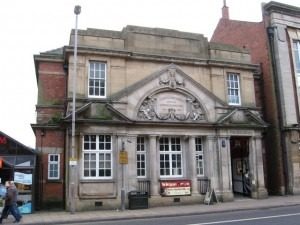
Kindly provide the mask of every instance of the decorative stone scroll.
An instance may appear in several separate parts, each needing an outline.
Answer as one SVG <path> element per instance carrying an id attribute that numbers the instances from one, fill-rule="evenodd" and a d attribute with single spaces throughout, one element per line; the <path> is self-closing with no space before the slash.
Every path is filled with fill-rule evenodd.
<path id="1" fill-rule="evenodd" d="M 156 120 L 179 121 L 200 121 L 205 120 L 205 115 L 203 112 L 200 102 L 196 99 L 194 97 L 183 94 L 179 92 L 166 91 L 154 95 L 150 97 L 149 96 L 144 100 L 139 108 L 138 113 L 138 119 L 155 121 Z"/>

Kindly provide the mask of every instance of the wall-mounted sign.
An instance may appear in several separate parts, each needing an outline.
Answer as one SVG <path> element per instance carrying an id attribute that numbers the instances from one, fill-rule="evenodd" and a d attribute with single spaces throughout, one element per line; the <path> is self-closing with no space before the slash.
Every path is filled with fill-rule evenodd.
<path id="1" fill-rule="evenodd" d="M 77 164 L 77 159 L 73 157 L 72 156 L 69 160 L 69 166 L 76 166 Z"/>
<path id="2" fill-rule="evenodd" d="M 161 181 L 160 184 L 161 190 L 161 194 L 164 196 L 173 196 L 186 195 L 190 195 L 191 193 L 191 181 L 189 180 L 174 180 L 170 181 Z"/>
<path id="3" fill-rule="evenodd" d="M 0 145 L 4 145 L 7 144 L 7 138 L 3 136 L 0 136 Z"/>
<path id="4" fill-rule="evenodd" d="M 119 163 L 122 164 L 128 164 L 128 155 L 127 151 L 123 150 L 119 152 Z"/>
<path id="5" fill-rule="evenodd" d="M 15 183 L 19 183 L 25 185 L 31 185 L 32 183 L 32 174 L 28 174 L 19 172 L 15 172 L 14 175 L 14 181 Z"/>

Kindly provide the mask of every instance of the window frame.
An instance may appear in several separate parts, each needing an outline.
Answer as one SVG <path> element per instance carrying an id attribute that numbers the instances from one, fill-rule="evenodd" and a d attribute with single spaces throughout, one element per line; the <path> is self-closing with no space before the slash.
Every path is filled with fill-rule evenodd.
<path id="1" fill-rule="evenodd" d="M 107 63 L 102 61 L 92 60 L 89 61 L 88 72 L 88 90 L 87 88 L 89 98 L 106 98 L 107 90 Z M 100 74 L 99 73 L 100 78 L 95 78 L 95 74 L 93 78 L 92 79 L 91 74 L 92 69 L 91 67 L 94 63 L 94 71 L 97 71 L 96 70 L 96 64 L 99 64 L 100 69 L 98 70 Z M 90 88 L 93 88 L 93 92 L 95 93 L 95 88 L 99 88 L 99 95 L 93 94 L 90 93 Z M 94 82 L 97 82 L 94 80 L 98 80 L 99 84 L 100 85 L 91 87 L 90 83 L 93 79 Z M 101 81 L 105 82 L 104 83 L 104 93 L 105 94 L 101 95 Z M 104 65 L 104 78 L 101 78 L 101 71 L 103 71 L 101 65 Z M 97 72 L 93 72 L 95 73 Z"/>
<path id="2" fill-rule="evenodd" d="M 146 141 L 146 137 L 142 136 L 138 136 L 137 138 L 136 149 L 136 164 L 137 174 L 137 178 L 146 178 L 147 176 L 147 150 Z M 144 175 L 140 175 L 143 171 Z M 144 159 L 141 159 L 142 158 Z M 143 165 L 145 166 L 142 166 Z"/>
<path id="3" fill-rule="evenodd" d="M 205 174 L 204 157 L 204 148 L 203 137 L 196 137 L 195 140 L 195 153 L 196 167 L 196 171 L 197 177 L 203 177 Z M 200 155 L 202 159 L 199 159 L 199 157 Z M 202 173 L 199 172 L 202 170 Z"/>
<path id="4" fill-rule="evenodd" d="M 81 165 L 82 173 L 81 178 L 87 180 L 105 180 L 113 178 L 113 143 L 112 139 L 113 139 L 112 135 L 104 134 L 87 134 L 83 136 L 82 157 L 82 167 Z M 85 140 L 85 137 L 93 138 L 91 137 L 95 136 L 95 140 L 89 141 L 91 140 Z M 110 142 L 106 141 L 106 137 L 110 137 Z M 105 175 L 106 171 L 110 171 L 110 175 Z M 93 168 L 95 171 L 95 176 L 92 176 Z M 103 177 L 100 173 L 100 169 L 103 170 Z M 84 175 L 87 170 L 90 175 Z M 99 141 L 102 136 L 104 141 Z M 90 166 L 86 167 L 86 162 Z M 89 148 L 86 148 L 86 145 L 89 145 Z M 87 161 L 85 155 L 88 155 Z M 103 164 L 103 167 L 100 167 L 100 164 Z M 109 143 L 110 149 L 107 148 Z M 100 145 L 104 147 L 103 150 Z M 92 160 L 92 156 L 95 155 Z M 107 163 L 110 165 L 107 167 Z M 109 159 L 106 158 L 109 156 Z"/>
<path id="5" fill-rule="evenodd" d="M 183 168 L 184 170 L 183 164 L 183 160 L 182 141 L 180 137 L 173 136 L 171 137 L 162 137 L 160 138 L 158 143 L 159 147 L 159 176 L 164 179 L 167 178 L 179 178 L 183 177 Z M 178 164 L 178 162 L 180 163 L 180 167 L 173 167 L 173 163 Z M 179 140 L 179 145 L 176 142 L 172 144 L 172 139 Z M 181 149 L 179 151 L 175 150 L 172 150 L 172 147 L 178 148 L 178 145 Z M 167 168 L 168 167 L 163 168 L 161 167 L 162 163 L 166 165 L 167 164 L 170 166 Z M 162 170 L 166 170 L 164 172 L 166 174 L 169 169 L 169 175 L 166 175 L 162 174 Z M 168 142 L 166 143 L 161 143 L 162 140 L 166 140 L 167 138 Z M 162 146 L 166 150 L 162 151 Z M 162 156 L 164 156 L 164 160 L 162 162 Z M 175 156 L 175 161 L 173 161 L 173 156 Z M 178 160 L 178 156 L 180 157 L 179 162 Z M 177 173 L 176 174 L 174 169 L 176 169 Z M 168 146 L 168 149 L 165 148 Z"/>
<path id="6" fill-rule="evenodd" d="M 54 154 L 50 153 L 52 154 L 48 154 L 48 180 L 59 180 L 60 178 L 60 154 Z M 57 165 L 57 176 L 51 176 L 51 171 L 52 171 L 56 172 L 55 171 L 54 169 L 51 169 L 52 165 Z M 57 161 L 51 160 L 52 157 L 54 157 L 57 156 Z"/>
<path id="7" fill-rule="evenodd" d="M 237 106 L 241 105 L 241 88 L 240 79 L 240 75 L 239 73 L 229 72 L 228 71 L 226 80 L 227 88 L 227 92 L 228 104 L 231 105 L 237 105 Z M 236 101 L 236 96 L 238 101 L 238 102 L 231 101 L 233 97 Z M 232 77 L 236 77 L 236 80 L 229 78 L 234 78 Z M 235 87 L 236 82 L 238 87 Z M 234 93 L 236 94 L 228 94 L 230 93 Z M 237 93 L 235 93 L 236 91 Z"/>

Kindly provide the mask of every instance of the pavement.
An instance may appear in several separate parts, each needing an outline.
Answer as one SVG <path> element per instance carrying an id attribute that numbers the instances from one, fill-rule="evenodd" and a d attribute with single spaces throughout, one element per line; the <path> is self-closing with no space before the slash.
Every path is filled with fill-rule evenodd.
<path id="1" fill-rule="evenodd" d="M 190 205 L 183 205 L 156 207 L 151 207 L 147 209 L 141 209 L 131 210 L 127 209 L 123 211 L 117 210 L 101 210 L 95 211 L 75 212 L 74 214 L 64 211 L 54 212 L 38 211 L 31 214 L 24 214 L 20 224 L 41 225 L 53 224 L 57 225 L 64 224 L 73 224 L 76 222 L 90 222 L 127 219 L 142 218 L 148 218 L 183 215 L 202 214 L 220 212 L 256 209 L 263 209 L 286 206 L 300 205 L 300 195 L 294 195 L 292 196 L 270 196 L 266 199 L 235 198 L 235 200 L 231 202 L 220 202 L 208 205 L 202 203 Z M 12 224 L 14 220 L 11 215 L 5 220 L 3 220 L 3 224 Z"/>

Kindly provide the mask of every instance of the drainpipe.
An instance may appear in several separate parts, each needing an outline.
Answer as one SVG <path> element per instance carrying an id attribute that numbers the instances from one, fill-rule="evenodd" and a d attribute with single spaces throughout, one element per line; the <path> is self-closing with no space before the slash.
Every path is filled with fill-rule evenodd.
<path id="1" fill-rule="evenodd" d="M 268 28 L 267 26 L 267 33 L 269 41 L 271 58 L 272 68 L 272 69 L 274 76 L 274 81 L 275 93 L 277 101 L 278 116 L 280 131 L 280 145 L 282 149 L 282 158 L 284 179 L 285 185 L 284 183 L 285 189 L 285 194 L 287 194 L 290 192 L 289 187 L 289 182 L 288 163 L 287 150 L 286 148 L 285 141 L 283 133 L 284 132 L 283 119 L 283 111 L 281 107 L 282 103 L 280 96 L 279 86 L 279 82 L 277 66 L 275 46 L 274 40 L 275 36 L 275 31 L 276 27 L 269 26 Z"/>

